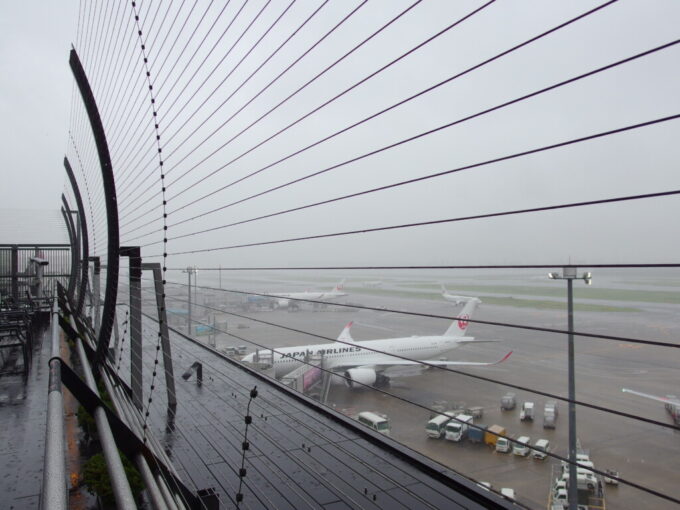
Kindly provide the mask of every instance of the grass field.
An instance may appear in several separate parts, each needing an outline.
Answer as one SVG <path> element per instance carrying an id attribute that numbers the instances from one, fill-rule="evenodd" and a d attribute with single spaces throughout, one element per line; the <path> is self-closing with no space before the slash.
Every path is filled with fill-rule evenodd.
<path id="1" fill-rule="evenodd" d="M 549 300 L 521 299 L 510 296 L 502 296 L 484 296 L 482 299 L 484 303 L 499 306 L 506 306 L 541 309 L 566 309 L 566 302 L 562 302 Z M 400 291 L 396 290 L 356 288 L 352 288 L 347 290 L 351 294 L 363 294 L 396 297 L 402 297 L 416 299 L 436 299 L 440 296 L 435 292 Z M 582 303 L 574 303 L 574 309 L 578 311 L 605 312 L 639 312 L 639 308 Z"/>
<path id="2" fill-rule="evenodd" d="M 614 289 L 580 286 L 574 285 L 574 298 L 615 301 L 629 301 L 680 304 L 680 292 L 661 290 L 648 290 Z M 492 294 L 513 295 L 524 295 L 554 297 L 566 297 L 566 285 L 555 285 L 555 287 L 537 286 L 495 285 L 472 285 L 460 283 L 456 284 L 445 284 L 451 293 L 463 292 L 479 292 Z M 422 283 L 424 284 L 407 284 L 402 286 L 422 290 L 439 291 L 439 285 Z"/>

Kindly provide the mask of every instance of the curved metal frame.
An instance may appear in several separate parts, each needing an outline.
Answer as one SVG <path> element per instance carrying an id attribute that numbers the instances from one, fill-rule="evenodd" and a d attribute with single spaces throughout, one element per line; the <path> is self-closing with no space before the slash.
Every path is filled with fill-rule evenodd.
<path id="1" fill-rule="evenodd" d="M 101 168 L 107 217 L 108 242 L 106 287 L 102 315 L 102 321 L 97 344 L 96 363 L 102 362 L 105 358 L 111 335 L 115 313 L 119 271 L 119 224 L 115 183 L 110 156 L 105 134 L 94 96 L 83 68 L 75 49 L 71 49 L 69 63 L 85 106 L 93 133 L 96 145 Z"/>
<path id="2" fill-rule="evenodd" d="M 73 221 L 72 212 L 64 194 L 62 194 L 62 211 L 68 232 L 70 244 L 71 244 L 71 273 L 69 277 L 68 290 L 69 301 L 73 302 L 75 288 L 77 284 L 77 269 L 80 258 L 80 245 L 75 225 Z"/>
<path id="3" fill-rule="evenodd" d="M 75 312 L 81 315 L 88 282 L 88 265 L 87 261 L 89 256 L 89 245 L 87 224 L 84 206 L 75 175 L 67 158 L 64 156 L 64 166 L 74 193 L 80 221 L 82 244 L 82 256 L 79 260 L 81 267 L 80 287 L 78 293 L 78 297 Z"/>

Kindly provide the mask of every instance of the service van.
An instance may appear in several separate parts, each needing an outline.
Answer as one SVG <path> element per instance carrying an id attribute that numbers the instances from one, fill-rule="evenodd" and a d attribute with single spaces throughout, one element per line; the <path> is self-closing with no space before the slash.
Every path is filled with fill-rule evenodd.
<path id="1" fill-rule="evenodd" d="M 441 438 L 445 433 L 445 428 L 449 422 L 450 422 L 454 415 L 451 411 L 446 413 L 437 415 L 428 421 L 426 428 L 426 432 L 429 438 Z"/>
<path id="2" fill-rule="evenodd" d="M 390 435 L 390 422 L 386 416 L 371 412 L 365 411 L 367 412 L 360 412 L 357 416 L 357 421 L 379 432 L 388 436 Z"/>
<path id="3" fill-rule="evenodd" d="M 529 442 L 530 444 L 530 437 L 526 436 L 520 436 L 516 441 L 513 446 L 513 454 L 521 456 L 528 456 L 530 449 Z"/>
<path id="4" fill-rule="evenodd" d="M 539 439 L 534 445 L 532 455 L 534 459 L 542 460 L 546 458 L 549 451 L 549 440 L 545 439 Z"/>

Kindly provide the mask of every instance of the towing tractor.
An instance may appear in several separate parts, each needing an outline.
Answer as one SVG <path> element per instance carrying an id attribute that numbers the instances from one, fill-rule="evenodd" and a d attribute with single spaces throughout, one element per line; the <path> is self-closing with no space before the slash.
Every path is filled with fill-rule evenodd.
<path id="1" fill-rule="evenodd" d="M 473 423 L 473 416 L 464 414 L 458 414 L 455 418 L 447 423 L 445 427 L 445 439 L 457 442 L 466 437 L 469 427 L 469 425 Z"/>

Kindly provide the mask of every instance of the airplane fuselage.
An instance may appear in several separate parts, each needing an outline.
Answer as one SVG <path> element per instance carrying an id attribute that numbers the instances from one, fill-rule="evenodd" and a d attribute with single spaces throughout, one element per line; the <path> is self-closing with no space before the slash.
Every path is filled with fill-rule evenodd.
<path id="1" fill-rule="evenodd" d="M 396 355 L 404 358 L 428 360 L 434 359 L 444 353 L 458 347 L 461 337 L 434 336 L 413 336 L 413 337 L 373 340 L 345 344 L 336 342 L 331 343 L 301 346 L 276 348 L 273 354 L 273 361 L 276 377 L 281 377 L 301 366 L 306 355 L 319 355 L 324 354 L 326 366 L 330 370 L 349 366 L 354 367 L 380 365 L 389 365 L 389 361 L 383 353 Z M 261 350 L 257 354 L 261 359 L 269 358 L 271 351 Z M 252 362 L 255 354 L 250 354 L 243 359 L 247 362 Z M 465 341 L 470 341 L 472 337 L 465 337 Z"/>

